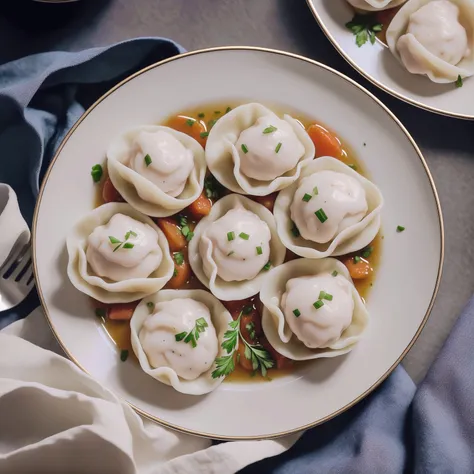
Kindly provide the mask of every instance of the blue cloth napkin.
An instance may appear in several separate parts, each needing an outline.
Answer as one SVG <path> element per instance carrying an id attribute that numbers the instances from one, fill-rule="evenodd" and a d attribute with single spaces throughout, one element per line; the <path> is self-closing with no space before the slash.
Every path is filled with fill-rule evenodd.
<path id="1" fill-rule="evenodd" d="M 417 389 L 401 365 L 372 395 L 332 421 L 308 431 L 293 448 L 283 455 L 262 461 L 243 470 L 245 474 L 274 472 L 279 474 L 332 473 L 389 474 L 412 472 L 434 474 L 474 474 L 474 366 L 471 355 L 471 347 L 474 340 L 474 299 L 469 303 L 425 381 Z M 75 53 L 58 52 L 38 54 L 0 66 L 0 181 L 10 184 L 18 194 L 21 210 L 30 224 L 34 205 L 43 173 L 66 132 L 93 101 L 123 77 L 148 64 L 182 52 L 182 48 L 169 40 L 158 38 L 141 38 L 102 48 L 97 48 Z M 23 304 L 11 311 L 0 315 L 0 327 L 27 315 L 39 302 L 34 291 Z"/>

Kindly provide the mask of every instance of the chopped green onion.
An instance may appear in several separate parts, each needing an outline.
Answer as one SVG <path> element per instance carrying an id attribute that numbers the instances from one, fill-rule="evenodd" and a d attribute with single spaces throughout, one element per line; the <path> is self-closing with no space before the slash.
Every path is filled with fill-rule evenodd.
<path id="1" fill-rule="evenodd" d="M 315 212 L 316 217 L 318 218 L 321 223 L 324 223 L 328 218 L 323 209 L 322 208 Z"/>
<path id="2" fill-rule="evenodd" d="M 208 122 L 208 127 L 211 128 L 216 124 L 217 120 L 213 119 Z"/>
<path id="3" fill-rule="evenodd" d="M 118 239 L 112 236 L 109 236 L 109 241 L 113 244 L 121 243 L 122 242 Z"/>
<path id="4" fill-rule="evenodd" d="M 262 247 L 260 246 L 258 246 L 256 247 L 257 255 L 262 255 L 263 253 Z"/>
<path id="5" fill-rule="evenodd" d="M 153 302 L 150 301 L 146 303 L 147 307 L 151 310 L 154 309 L 155 305 Z"/>
<path id="6" fill-rule="evenodd" d="M 243 232 L 242 231 L 239 235 L 239 237 L 243 239 L 244 240 L 249 240 L 249 237 L 251 237 L 247 234 Z"/>
<path id="7" fill-rule="evenodd" d="M 120 358 L 122 362 L 125 362 L 127 360 L 129 353 L 129 351 L 127 350 L 122 350 L 120 354 Z"/>
<path id="8" fill-rule="evenodd" d="M 214 114 L 219 115 L 217 114 L 221 114 L 221 111 L 214 111 Z"/>
<path id="9" fill-rule="evenodd" d="M 358 256 L 354 256 L 354 263 L 357 264 L 361 261 L 361 258 Z"/>
<path id="10" fill-rule="evenodd" d="M 99 164 L 95 164 L 97 165 L 92 166 L 91 171 L 91 175 L 92 177 L 94 182 L 97 183 L 101 180 L 103 173 L 103 169 L 101 165 Z"/>
<path id="11" fill-rule="evenodd" d="M 324 299 L 324 298 L 326 294 L 324 291 L 320 291 L 319 298 L 320 300 Z"/>
<path id="12" fill-rule="evenodd" d="M 458 77 L 455 83 L 456 88 L 459 88 L 463 86 L 463 79 L 459 74 Z"/>
<path id="13" fill-rule="evenodd" d="M 266 128 L 263 130 L 263 134 L 269 134 L 274 132 L 278 129 L 272 125 L 270 125 L 270 126 Z"/>
<path id="14" fill-rule="evenodd" d="M 134 248 L 134 244 L 129 242 L 125 242 L 127 243 L 124 243 L 123 248 L 126 249 L 130 249 Z"/>
<path id="15" fill-rule="evenodd" d="M 244 143 L 243 145 L 242 143 L 241 148 L 244 154 L 247 154 L 248 152 L 248 148 Z"/>
<path id="16" fill-rule="evenodd" d="M 242 310 L 243 314 L 249 314 L 253 311 L 253 307 L 250 305 L 246 305 Z"/>
<path id="17" fill-rule="evenodd" d="M 283 143 L 279 142 L 276 147 L 275 150 L 275 151 L 277 154 L 280 150 L 282 146 L 282 144 Z"/>
<path id="18" fill-rule="evenodd" d="M 320 300 L 317 300 L 313 305 L 316 309 L 320 309 L 324 304 L 324 302 Z"/>
<path id="19" fill-rule="evenodd" d="M 339 274 L 338 273 L 335 269 L 332 273 L 332 276 L 335 277 Z"/>
<path id="20" fill-rule="evenodd" d="M 186 239 L 189 242 L 194 236 L 194 232 L 191 231 L 187 234 Z"/>
<path id="21" fill-rule="evenodd" d="M 300 236 L 300 234 L 299 230 L 294 222 L 293 221 L 293 225 L 291 231 L 294 237 L 296 237 L 296 238 Z"/>
<path id="22" fill-rule="evenodd" d="M 193 119 L 187 119 L 186 121 L 186 125 L 191 126 L 193 126 L 196 121 Z"/>
<path id="23" fill-rule="evenodd" d="M 309 202 L 311 200 L 312 196 L 309 194 L 305 193 L 302 199 L 305 202 Z"/>
<path id="24" fill-rule="evenodd" d="M 145 163 L 147 167 L 152 163 L 152 160 L 149 154 L 146 154 L 144 158 Z"/>
<path id="25" fill-rule="evenodd" d="M 99 317 L 105 318 L 107 313 L 105 308 L 96 308 L 95 310 L 95 314 L 98 318 Z"/>
<path id="26" fill-rule="evenodd" d="M 405 229 L 405 227 L 398 225 L 396 230 L 398 231 L 396 232 L 400 232 L 399 233 L 404 231 Z"/>
<path id="27" fill-rule="evenodd" d="M 173 257 L 177 265 L 182 265 L 184 262 L 184 257 L 183 252 L 174 252 L 173 255 Z"/>
<path id="28" fill-rule="evenodd" d="M 207 132 L 201 132 L 200 135 L 201 138 L 207 138 L 209 134 L 209 132 L 205 131 Z"/>
<path id="29" fill-rule="evenodd" d="M 313 188 L 313 193 L 315 196 L 319 194 L 319 191 L 317 186 Z"/>
<path id="30" fill-rule="evenodd" d="M 229 113 L 232 109 L 230 106 L 228 107 L 227 108 L 225 113 Z"/>
<path id="31" fill-rule="evenodd" d="M 262 270 L 267 271 L 271 268 L 271 263 L 269 260 L 265 265 Z"/>
<path id="32" fill-rule="evenodd" d="M 357 169 L 357 165 L 353 164 L 351 164 L 347 165 L 352 169 L 356 171 Z"/>
<path id="33" fill-rule="evenodd" d="M 301 315 L 301 311 L 300 313 L 299 309 L 295 309 L 294 311 L 293 309 L 293 315 L 294 313 L 295 317 L 299 317 Z"/>
<path id="34" fill-rule="evenodd" d="M 370 246 L 366 248 L 362 251 L 362 257 L 367 258 L 369 258 L 373 251 L 373 247 Z"/>
<path id="35" fill-rule="evenodd" d="M 175 268 L 173 272 L 173 277 L 177 277 L 178 275 L 178 270 Z"/>
<path id="36" fill-rule="evenodd" d="M 200 118 L 204 118 L 205 116 L 205 114 L 201 112 L 201 113 L 198 114 L 199 119 Z"/>
<path id="37" fill-rule="evenodd" d="M 324 299 L 328 301 L 332 301 L 333 299 L 333 295 L 332 295 L 328 293 L 324 292 L 324 295 L 322 299 Z M 321 299 L 321 296 L 320 297 Z"/>
<path id="38" fill-rule="evenodd" d="M 227 233 L 227 237 L 228 241 L 231 241 L 235 239 L 235 233 L 232 231 Z"/>
<path id="39" fill-rule="evenodd" d="M 185 338 L 187 334 L 186 332 L 183 332 L 175 335 L 175 340 L 178 342 L 182 341 Z"/>

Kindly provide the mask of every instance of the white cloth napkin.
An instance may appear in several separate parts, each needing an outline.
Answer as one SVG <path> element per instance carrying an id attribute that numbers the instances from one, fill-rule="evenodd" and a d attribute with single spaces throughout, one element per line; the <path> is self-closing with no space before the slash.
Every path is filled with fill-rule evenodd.
<path id="1" fill-rule="evenodd" d="M 300 436 L 295 435 L 275 440 L 230 442 L 212 446 L 209 440 L 171 431 L 140 417 L 127 405 L 64 357 L 47 324 L 41 308 L 37 308 L 30 316 L 7 327 L 0 334 L 0 474 L 46 473 L 51 474 L 179 474 L 219 474 L 234 473 L 248 465 L 264 458 L 277 455 L 289 449 Z"/>

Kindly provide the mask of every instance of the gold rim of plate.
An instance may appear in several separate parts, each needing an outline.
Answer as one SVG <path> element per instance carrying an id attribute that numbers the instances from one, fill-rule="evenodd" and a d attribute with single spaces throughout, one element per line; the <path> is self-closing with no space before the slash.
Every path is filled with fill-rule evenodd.
<path id="1" fill-rule="evenodd" d="M 431 106 L 405 96 L 380 82 L 372 76 L 359 67 L 357 63 L 350 58 L 339 45 L 337 41 L 327 28 L 317 11 L 312 0 L 306 0 L 308 6 L 321 29 L 337 51 L 356 71 L 372 83 L 381 89 L 394 97 L 418 108 L 444 116 L 466 120 L 474 120 L 474 114 L 464 114 L 448 111 Z"/>
<path id="2" fill-rule="evenodd" d="M 303 430 L 309 429 L 325 422 L 346 411 L 364 398 L 388 377 L 405 356 L 418 338 L 430 315 L 440 284 L 444 259 L 444 225 L 440 202 L 431 173 L 419 147 L 406 129 L 393 113 L 376 97 L 356 82 L 337 71 L 323 64 L 300 55 L 277 50 L 259 47 L 239 46 L 228 46 L 226 47 L 214 47 L 181 54 L 158 62 L 138 71 L 125 79 L 112 88 L 95 102 L 78 120 L 63 139 L 51 162 L 48 167 L 41 186 L 34 213 L 32 231 L 32 257 L 37 290 L 46 318 L 51 329 L 60 346 L 71 360 L 82 370 L 87 374 L 91 375 L 71 354 L 57 332 L 49 315 L 42 291 L 38 273 L 36 254 L 36 230 L 39 210 L 41 206 L 42 196 L 47 185 L 50 174 L 63 148 L 70 137 L 81 123 L 102 101 L 123 85 L 144 73 L 159 66 L 190 56 L 219 51 L 251 51 L 268 53 L 290 57 L 294 59 L 306 62 L 325 70 L 345 80 L 362 91 L 382 108 L 402 130 L 412 145 L 422 163 L 429 180 L 437 208 L 440 225 L 440 259 L 435 287 L 428 307 L 422 322 L 416 333 L 401 355 L 387 371 L 370 387 L 362 394 L 340 409 L 320 419 L 294 429 L 262 436 L 224 436 L 216 434 L 200 432 L 169 423 L 146 412 L 129 402 L 125 400 L 137 413 L 168 428 L 189 434 L 207 438 L 225 440 L 248 440 L 271 439 L 293 434 Z"/>

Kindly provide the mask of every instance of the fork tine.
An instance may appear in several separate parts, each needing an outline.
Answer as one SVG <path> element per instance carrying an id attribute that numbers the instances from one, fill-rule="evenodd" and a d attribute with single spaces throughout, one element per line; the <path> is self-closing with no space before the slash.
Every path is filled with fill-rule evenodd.
<path id="1" fill-rule="evenodd" d="M 33 271 L 31 263 L 27 266 L 25 266 L 24 272 L 21 276 L 19 280 L 19 282 L 27 286 L 28 286 L 28 282 L 33 279 Z"/>
<path id="2" fill-rule="evenodd" d="M 22 263 L 26 260 L 24 259 L 18 267 L 19 271 L 15 278 L 14 277 L 15 282 L 19 282 L 23 280 L 24 280 L 25 275 L 27 272 L 31 273 L 31 268 L 32 262 L 30 257 L 24 264 Z"/>
<path id="3" fill-rule="evenodd" d="M 31 259 L 31 251 L 29 245 L 25 247 L 27 249 L 23 248 L 21 252 L 17 257 L 17 258 L 10 267 L 5 273 L 3 278 L 11 279 L 9 278 L 16 280 L 18 276 L 22 271 L 25 266 L 28 265 Z"/>

